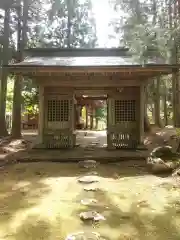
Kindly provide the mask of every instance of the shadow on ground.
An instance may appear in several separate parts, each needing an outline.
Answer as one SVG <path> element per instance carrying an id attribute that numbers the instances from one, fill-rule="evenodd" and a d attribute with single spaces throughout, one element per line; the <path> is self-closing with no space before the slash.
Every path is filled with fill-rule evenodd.
<path id="1" fill-rule="evenodd" d="M 108 239 L 119 240 L 123 239 L 148 240 L 156 239 L 157 240 L 180 240 L 180 231 L 179 227 L 180 221 L 180 213 L 179 188 L 174 189 L 172 183 L 167 183 L 160 185 L 164 180 L 157 177 L 148 175 L 145 169 L 134 167 L 124 167 L 113 164 L 109 165 L 99 165 L 96 170 L 100 176 L 100 188 L 97 192 L 85 192 L 83 189 L 84 185 L 77 182 L 77 177 L 86 174 L 89 170 L 81 168 L 76 164 L 44 163 L 34 163 L 30 164 L 18 164 L 6 167 L 0 171 L 0 179 L 3 183 L 0 187 L 0 239 L 13 240 L 48 239 L 64 239 L 66 235 L 74 231 L 78 231 L 87 230 L 99 232 Z M 105 216 L 106 220 L 95 224 L 91 222 L 85 224 L 80 220 L 79 215 L 82 211 L 88 211 L 91 210 L 96 211 Z M 153 197 L 154 202 L 159 201 L 162 206 L 161 210 L 154 208 L 147 199 L 139 201 L 132 193 L 136 191 L 144 197 L 144 192 L 150 191 L 148 197 Z M 99 201 L 95 206 L 81 206 L 80 199 L 93 198 Z M 157 194 L 158 198 L 152 195 L 153 190 Z M 152 190 L 151 183 L 155 185 L 155 189 Z"/>

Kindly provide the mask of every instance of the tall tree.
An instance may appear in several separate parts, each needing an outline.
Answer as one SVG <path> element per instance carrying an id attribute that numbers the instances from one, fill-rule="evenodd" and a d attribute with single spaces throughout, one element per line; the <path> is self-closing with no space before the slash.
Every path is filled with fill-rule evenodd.
<path id="1" fill-rule="evenodd" d="M 7 69 L 3 67 L 2 70 L 1 74 L 0 87 L 0 129 L 0 136 L 7 136 L 8 134 L 6 126 L 6 103 L 7 85 L 7 80 L 8 74 Z M 9 50 L 10 29 L 10 9 L 12 2 L 8 0 L 9 1 L 6 1 L 4 6 L 5 10 L 4 23 L 4 27 L 3 46 L 2 54 L 3 58 L 2 61 L 2 65 L 8 65 L 9 57 L 10 57 Z"/>
<path id="2" fill-rule="evenodd" d="M 21 2 L 20 0 L 17 6 L 16 4 L 17 16 L 18 20 L 17 35 L 17 62 L 21 62 L 23 59 L 23 53 L 25 46 L 27 42 L 27 24 L 28 14 L 29 2 L 28 0 L 24 0 L 23 5 L 22 7 Z M 17 138 L 21 137 L 21 110 L 22 98 L 21 94 L 22 82 L 22 78 L 20 75 L 15 77 L 14 84 L 13 104 L 12 124 L 12 128 L 11 135 L 13 138 Z M 22 10 L 23 7 L 23 12 Z"/>
<path id="3" fill-rule="evenodd" d="M 113 22 L 115 31 L 115 33 L 121 32 L 122 38 L 120 44 L 122 45 L 128 46 L 136 59 L 141 63 L 145 63 L 150 56 L 155 58 L 158 57 L 164 58 L 165 63 L 177 64 L 179 63 L 180 41 L 180 33 L 178 25 L 180 23 L 179 8 L 180 5 L 179 0 L 158 0 L 160 1 L 151 0 L 147 1 L 143 0 L 111 0 L 116 7 L 125 13 L 121 25 Z M 174 125 L 180 127 L 180 111 L 179 107 L 180 101 L 180 86 L 178 73 L 176 70 L 172 75 L 171 80 L 173 84 L 167 84 L 168 90 L 164 91 L 167 93 L 172 92 L 171 102 L 173 103 L 173 115 Z M 168 98 L 163 94 L 162 88 L 164 88 L 164 84 L 159 85 L 160 81 L 158 83 L 155 79 L 154 85 L 149 88 L 152 92 L 149 94 L 154 102 L 155 110 L 155 123 L 160 126 L 160 104 L 163 99 L 164 102 L 164 110 L 167 111 L 166 102 Z M 149 53 L 148 48 L 156 50 Z M 168 77 L 164 77 L 163 80 L 167 79 L 168 83 L 169 81 Z M 167 122 L 168 118 L 164 121 Z M 171 85 L 173 89 L 171 90 Z"/>
<path id="4" fill-rule="evenodd" d="M 50 8 L 48 12 L 47 11 L 48 17 L 48 21 L 46 22 L 48 26 L 40 36 L 40 41 L 42 46 L 49 47 L 53 46 L 58 47 L 81 47 L 90 48 L 95 47 L 97 39 L 96 34 L 96 26 L 94 17 L 92 11 L 92 5 L 91 0 L 86 0 L 82 1 L 78 0 L 63 0 L 61 1 L 57 0 L 53 0 Z"/>

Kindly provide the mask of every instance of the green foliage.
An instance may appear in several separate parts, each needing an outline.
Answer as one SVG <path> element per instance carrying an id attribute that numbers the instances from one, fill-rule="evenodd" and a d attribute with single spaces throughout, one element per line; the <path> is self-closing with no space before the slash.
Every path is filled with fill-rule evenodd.
<path id="1" fill-rule="evenodd" d="M 30 36 L 28 45 L 32 47 L 32 46 L 45 47 L 79 47 L 90 48 L 95 47 L 97 39 L 96 34 L 96 29 L 95 20 L 92 13 L 92 7 L 91 0 L 57 0 L 47 1 L 47 5 L 43 4 L 40 0 L 38 0 L 40 6 L 38 10 L 31 5 L 31 12 L 35 13 L 35 20 L 33 17 L 31 20 Z M 35 21 L 37 23 L 35 26 Z"/>
<path id="2" fill-rule="evenodd" d="M 34 114 L 36 114 L 38 111 L 38 91 L 36 87 L 34 87 L 30 79 L 29 80 L 25 80 L 24 83 L 22 94 L 22 107 L 25 111 L 25 113 Z M 14 78 L 9 78 L 8 80 L 7 89 L 6 108 L 6 112 L 12 113 L 13 99 Z"/>
<path id="3" fill-rule="evenodd" d="M 41 0 L 28 0 L 29 4 L 28 24 L 27 31 L 28 40 L 27 47 L 68 47 L 68 38 L 70 38 L 70 47 L 79 47 L 90 48 L 95 47 L 97 39 L 96 34 L 96 29 L 95 20 L 92 13 L 92 7 L 91 0 L 45 0 L 47 1 Z M 30 79 L 25 78 L 23 81 L 22 92 L 22 106 L 25 111 L 31 114 L 38 113 L 38 90 Z M 11 29 L 10 43 L 14 53 L 16 51 L 17 41 L 16 37 L 17 31 L 17 11 L 12 8 L 11 11 L 10 25 Z M 7 111 L 12 112 L 13 91 L 13 76 L 8 80 L 7 105 Z M 0 37 L 3 36 L 3 11 L 2 13 L 2 18 L 0 18 Z M 13 53 L 13 60 L 11 53 L 10 60 L 16 61 L 16 54 Z M 67 34 L 70 29 L 70 36 Z M 14 4 L 16 1 L 14 0 Z M 1 48 L 1 41 L 0 46 Z"/>
<path id="4" fill-rule="evenodd" d="M 23 107 L 25 111 L 25 113 L 31 114 L 35 114 L 38 113 L 39 110 L 38 105 L 38 95 L 37 88 L 31 88 L 31 91 L 22 91 L 23 102 L 23 104 L 24 102 Z"/>
<path id="5" fill-rule="evenodd" d="M 106 121 L 107 115 L 107 107 L 103 106 L 105 107 L 98 108 L 96 109 L 95 116 L 98 120 Z"/>
<path id="6" fill-rule="evenodd" d="M 13 100 L 13 94 L 14 82 L 12 78 L 8 78 L 7 85 L 7 90 L 6 105 L 6 112 L 10 113 L 12 112 Z"/>

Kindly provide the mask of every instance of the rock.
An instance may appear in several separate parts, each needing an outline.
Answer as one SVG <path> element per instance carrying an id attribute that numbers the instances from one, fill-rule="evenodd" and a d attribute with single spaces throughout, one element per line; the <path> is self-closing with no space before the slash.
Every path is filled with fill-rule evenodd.
<path id="1" fill-rule="evenodd" d="M 94 160 L 86 160 L 84 161 L 80 161 L 79 163 L 80 167 L 89 168 L 95 168 L 97 166 L 97 162 Z"/>
<path id="2" fill-rule="evenodd" d="M 81 183 L 89 184 L 92 183 L 99 182 L 99 178 L 96 176 L 92 175 L 88 175 L 83 177 L 82 177 L 77 180 Z"/>
<path id="3" fill-rule="evenodd" d="M 180 177 L 180 168 L 176 169 L 172 175 L 174 177 Z"/>
<path id="4" fill-rule="evenodd" d="M 98 191 L 98 188 L 96 187 L 90 186 L 86 186 L 88 187 L 84 187 L 84 191 L 90 192 L 94 192 Z"/>
<path id="5" fill-rule="evenodd" d="M 26 148 L 28 143 L 28 142 L 23 139 L 16 139 L 18 140 L 14 140 L 8 145 L 11 147 L 15 149 L 17 149 Z"/>
<path id="6" fill-rule="evenodd" d="M 150 157 L 157 158 L 169 157 L 174 156 L 173 150 L 171 146 L 161 146 L 163 147 L 158 147 L 154 149 L 153 150 L 150 154 Z"/>
<path id="7" fill-rule="evenodd" d="M 174 126 L 170 125 L 166 125 L 165 128 L 168 129 L 174 129 Z"/>
<path id="8" fill-rule="evenodd" d="M 75 233 L 68 235 L 66 239 L 64 240 L 100 240 L 101 238 L 100 234 L 99 234 L 95 232 L 79 232 Z"/>
<path id="9" fill-rule="evenodd" d="M 88 172 L 87 175 L 96 175 L 97 177 L 98 173 L 99 172 L 93 171 L 92 172 Z"/>
<path id="10" fill-rule="evenodd" d="M 100 214 L 94 211 L 87 211 L 89 212 L 84 212 L 80 213 L 80 219 L 83 221 L 96 221 L 105 220 L 104 216 L 103 216 Z"/>
<path id="11" fill-rule="evenodd" d="M 155 174 L 158 173 L 163 173 L 172 172 L 172 167 L 166 163 L 160 158 L 158 158 L 148 157 L 147 162 L 148 168 L 151 172 Z"/>
<path id="12" fill-rule="evenodd" d="M 96 199 L 83 199 L 82 201 L 81 199 L 81 204 L 88 206 L 94 205 L 98 202 L 97 201 Z"/>

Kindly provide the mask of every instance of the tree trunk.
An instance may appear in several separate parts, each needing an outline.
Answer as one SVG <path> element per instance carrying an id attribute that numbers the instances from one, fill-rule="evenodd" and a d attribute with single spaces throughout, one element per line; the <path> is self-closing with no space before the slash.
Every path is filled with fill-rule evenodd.
<path id="1" fill-rule="evenodd" d="M 99 121 L 98 117 L 95 118 L 96 126 L 96 130 L 98 130 L 98 127 Z"/>
<path id="2" fill-rule="evenodd" d="M 68 18 L 67 29 L 67 47 L 70 48 L 71 48 L 71 41 L 72 43 L 71 39 L 72 35 L 71 37 L 72 32 L 71 34 L 72 22 L 72 12 L 73 8 L 72 4 L 72 0 L 68 0 L 70 1 L 67 1 Z"/>
<path id="3" fill-rule="evenodd" d="M 90 107 L 86 106 L 86 123 L 85 128 L 88 129 L 88 116 L 89 108 Z"/>
<path id="4" fill-rule="evenodd" d="M 7 87 L 7 83 L 8 71 L 4 68 L 2 68 L 2 73 L 0 83 L 0 136 L 7 136 L 8 134 L 6 124 L 6 103 Z M 4 23 L 4 30 L 3 49 L 3 62 L 2 60 L 3 65 L 8 65 L 9 55 L 9 42 L 10 28 L 9 24 L 10 16 L 10 9 L 8 6 L 5 12 Z"/>
<path id="5" fill-rule="evenodd" d="M 179 88 L 180 90 L 179 78 L 178 73 L 174 73 L 172 77 L 173 87 L 172 85 L 173 91 L 173 123 L 175 127 L 180 127 L 180 112 L 179 107 L 180 109 L 179 105 L 180 103 Z"/>
<path id="6" fill-rule="evenodd" d="M 11 134 L 12 138 L 16 138 L 17 139 L 21 137 L 21 102 L 22 104 L 21 97 L 21 82 L 22 77 L 19 75 L 20 76 L 16 76 L 14 82 L 14 89 L 13 102 L 13 106 L 12 123 L 12 129 Z"/>
<path id="7" fill-rule="evenodd" d="M 92 131 L 93 127 L 93 107 L 91 105 L 90 110 L 90 128 Z"/>
<path id="8" fill-rule="evenodd" d="M 168 116 L 167 103 L 167 97 L 165 93 L 163 101 L 164 105 L 164 125 L 167 126 L 168 124 Z"/>
<path id="9" fill-rule="evenodd" d="M 144 130 L 145 132 L 149 132 L 151 129 L 151 127 L 147 113 L 147 111 L 145 112 L 144 123 Z"/>
<path id="10" fill-rule="evenodd" d="M 14 83 L 14 89 L 13 102 L 12 127 L 11 136 L 14 138 L 20 138 L 21 136 L 21 103 L 22 105 L 21 87 L 22 77 L 20 76 L 16 76 Z M 24 0 L 23 13 L 22 22 L 23 26 L 21 26 L 21 15 L 22 17 L 21 10 L 21 6 L 17 7 L 18 23 L 18 27 L 17 46 L 18 55 L 17 62 L 18 62 L 22 61 L 23 57 L 23 51 L 27 42 L 27 38 L 26 34 L 27 30 L 28 7 L 28 1 L 26 0 Z"/>

